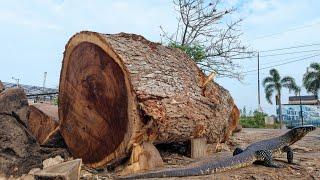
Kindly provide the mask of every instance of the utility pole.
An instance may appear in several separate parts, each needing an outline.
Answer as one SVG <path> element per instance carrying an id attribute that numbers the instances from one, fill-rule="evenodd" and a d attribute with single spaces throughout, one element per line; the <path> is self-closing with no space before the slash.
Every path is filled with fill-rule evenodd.
<path id="1" fill-rule="evenodd" d="M 300 95 L 301 90 L 300 88 L 299 93 L 300 107 L 300 114 L 302 127 L 304 125 L 303 112 L 301 98 L 301 93 Z"/>
<path id="2" fill-rule="evenodd" d="M 258 74 L 258 111 L 261 112 L 262 112 L 261 104 L 260 95 L 260 63 L 259 56 L 259 52 L 258 52 L 257 56 L 257 60 L 258 72 L 257 70 Z"/>
<path id="3" fill-rule="evenodd" d="M 44 72 L 44 76 L 43 85 L 43 93 L 45 93 L 45 84 L 46 82 L 47 72 Z"/>
<path id="4" fill-rule="evenodd" d="M 12 79 L 16 81 L 17 87 L 21 87 L 20 86 L 19 82 L 21 80 L 18 78 L 12 77 Z"/>

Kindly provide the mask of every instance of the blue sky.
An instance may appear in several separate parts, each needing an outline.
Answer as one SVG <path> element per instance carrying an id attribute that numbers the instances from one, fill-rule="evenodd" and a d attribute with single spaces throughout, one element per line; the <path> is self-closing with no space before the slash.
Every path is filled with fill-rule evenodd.
<path id="1" fill-rule="evenodd" d="M 176 13 L 173 9 L 172 1 L 158 0 L 138 0 L 134 1 L 124 0 L 111 1 L 107 0 L 94 1 L 90 0 L 2 0 L 0 8 L 0 37 L 1 41 L 0 48 L 0 79 L 7 82 L 13 82 L 12 77 L 21 78 L 21 83 L 42 86 L 43 72 L 48 72 L 47 87 L 58 87 L 59 76 L 64 48 L 67 41 L 73 34 L 82 30 L 89 30 L 107 33 L 127 32 L 140 34 L 153 41 L 160 41 L 160 24 L 168 31 L 173 31 L 176 23 Z M 239 8 L 233 18 L 244 18 L 241 28 L 243 32 L 242 40 L 253 49 L 261 51 L 270 49 L 315 43 L 320 43 L 320 19 L 320 0 L 251 0 L 247 1 L 241 0 L 225 0 L 226 6 L 233 5 Z M 256 77 L 254 72 L 246 76 L 243 82 L 222 78 L 216 80 L 230 91 L 239 107 L 245 106 L 249 109 L 257 108 Z M 294 76 L 300 85 L 302 76 L 310 62 L 320 62 L 320 57 L 316 57 L 278 67 L 282 75 Z M 299 56 L 309 56 L 318 52 L 296 54 L 268 57 L 261 57 L 261 67 L 278 64 Z M 256 59 L 239 60 L 243 71 L 251 70 L 256 68 Z M 269 113 L 274 113 L 274 106 L 267 104 L 264 98 L 263 88 L 261 89 L 262 109 Z M 320 46 L 310 47 L 287 51 L 288 52 L 320 49 Z M 261 71 L 261 80 L 267 75 L 268 69 Z M 287 102 L 287 96 L 283 96 L 283 102 Z M 272 54 L 267 52 L 260 55 Z"/>

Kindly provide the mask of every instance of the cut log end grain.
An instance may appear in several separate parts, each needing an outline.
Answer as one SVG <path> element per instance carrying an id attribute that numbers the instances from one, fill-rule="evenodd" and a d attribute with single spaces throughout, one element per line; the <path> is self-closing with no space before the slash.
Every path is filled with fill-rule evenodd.
<path id="1" fill-rule="evenodd" d="M 103 166 L 112 161 L 122 158 L 130 153 L 133 144 L 148 141 L 155 143 L 165 143 L 181 141 L 187 141 L 193 138 L 200 138 L 204 137 L 210 142 L 222 141 L 230 131 L 230 119 L 234 102 L 228 91 L 212 81 L 206 83 L 205 89 L 203 85 L 208 78 L 186 54 L 179 50 L 148 41 L 143 36 L 123 33 L 111 35 L 85 31 L 77 34 L 71 38 L 66 46 L 60 78 L 59 95 L 59 114 L 61 132 L 71 153 L 76 157 L 82 158 L 84 163 L 92 167 Z"/>
<path id="2" fill-rule="evenodd" d="M 61 131 L 64 136 L 70 150 L 76 157 L 82 157 L 85 163 L 94 163 L 101 160 L 115 151 L 118 146 L 122 142 L 127 131 L 128 119 L 127 106 L 127 90 L 124 79 L 124 75 L 118 64 L 98 46 L 92 43 L 84 42 L 76 46 L 72 52 L 69 59 L 65 82 L 61 91 L 60 105 L 63 109 L 62 120 L 62 127 Z"/>
<path id="3" fill-rule="evenodd" d="M 34 104 L 29 106 L 28 124 L 28 128 L 30 131 L 34 136 L 36 138 L 40 145 L 48 147 L 64 147 L 65 145 L 64 141 L 60 133 L 59 128 L 58 111 L 58 107 L 54 105 L 42 103 L 37 103 L 39 104 Z"/>

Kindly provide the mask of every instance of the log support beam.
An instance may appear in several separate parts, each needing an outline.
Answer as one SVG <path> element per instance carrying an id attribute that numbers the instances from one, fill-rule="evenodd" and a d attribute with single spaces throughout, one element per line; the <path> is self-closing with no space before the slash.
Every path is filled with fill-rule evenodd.
<path id="1" fill-rule="evenodd" d="M 126 167 L 122 173 L 122 175 L 134 173 L 138 172 L 143 171 L 151 170 L 163 166 L 163 161 L 161 157 L 159 152 L 153 144 L 148 142 L 144 142 L 141 144 L 135 144 L 133 148 L 131 156 L 129 161 L 129 165 Z"/>
<path id="2" fill-rule="evenodd" d="M 207 142 L 206 138 L 193 138 L 195 139 L 191 139 L 191 158 L 197 159 L 199 158 L 206 157 L 207 155 Z"/>

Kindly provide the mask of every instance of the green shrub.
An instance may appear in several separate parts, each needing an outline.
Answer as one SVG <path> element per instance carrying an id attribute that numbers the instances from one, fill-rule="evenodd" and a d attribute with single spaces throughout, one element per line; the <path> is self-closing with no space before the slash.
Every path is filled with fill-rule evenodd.
<path id="1" fill-rule="evenodd" d="M 54 98 L 52 103 L 54 104 L 52 105 L 58 105 L 58 97 L 57 97 L 55 98 Z"/>
<path id="2" fill-rule="evenodd" d="M 240 119 L 240 124 L 245 128 L 266 128 L 265 121 L 264 122 L 264 117 L 268 115 L 266 114 L 261 112 L 255 111 L 253 112 L 253 116 L 249 117 L 244 117 L 243 115 Z"/>
<path id="3" fill-rule="evenodd" d="M 180 49 L 186 53 L 186 54 L 196 62 L 200 62 L 204 60 L 206 58 L 206 54 L 205 50 L 203 46 L 197 44 L 191 45 L 182 45 L 175 43 L 171 43 L 167 46 Z"/>

